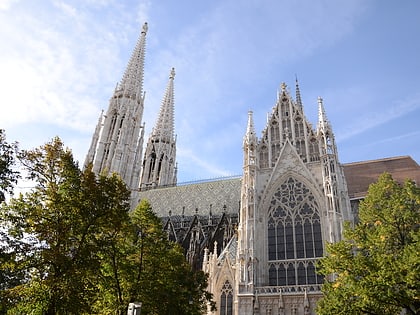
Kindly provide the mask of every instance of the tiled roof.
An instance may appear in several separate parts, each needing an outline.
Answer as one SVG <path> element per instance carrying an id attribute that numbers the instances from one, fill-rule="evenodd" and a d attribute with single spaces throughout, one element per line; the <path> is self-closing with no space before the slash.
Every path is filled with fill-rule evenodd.
<path id="1" fill-rule="evenodd" d="M 230 262 L 233 264 L 234 264 L 236 260 L 237 246 L 237 235 L 235 234 L 232 238 L 219 256 L 218 259 L 218 263 L 220 264 L 229 257 Z"/>
<path id="2" fill-rule="evenodd" d="M 149 200 L 155 213 L 161 217 L 167 217 L 171 211 L 172 216 L 181 215 L 189 216 L 196 215 L 208 215 L 211 209 L 212 214 L 216 215 L 225 212 L 224 206 L 226 206 L 226 213 L 239 212 L 240 193 L 241 185 L 241 178 L 231 178 L 227 179 L 214 180 L 206 182 L 195 182 L 188 184 L 173 187 L 154 189 L 140 192 L 140 199 L 145 198 Z M 366 195 L 369 185 L 377 181 L 380 175 L 385 172 L 390 173 L 394 179 L 402 183 L 409 178 L 420 184 L 420 167 L 411 157 L 406 156 L 388 158 L 343 164 L 344 172 L 347 182 L 349 195 L 351 199 L 356 198 L 362 198 Z"/>
<path id="3" fill-rule="evenodd" d="M 140 191 L 139 196 L 140 200 L 145 199 L 149 200 L 153 210 L 159 217 L 164 217 L 168 216 L 170 210 L 172 215 L 183 215 L 187 216 L 198 215 L 208 215 L 210 211 L 215 215 L 225 212 L 230 213 L 239 212 L 241 182 L 241 178 L 234 178 L 232 179 L 223 179 L 189 184 L 172 187 L 153 189 L 145 191 Z"/>
<path id="4" fill-rule="evenodd" d="M 394 179 L 401 183 L 408 179 L 412 179 L 418 184 L 420 184 L 420 167 L 410 156 L 402 156 L 400 157 L 395 157 L 373 160 L 343 164 L 344 172 L 347 182 L 349 195 L 351 199 L 354 198 L 361 198 L 365 196 L 368 190 L 369 185 L 377 181 L 380 175 L 386 172 L 390 173 Z"/>

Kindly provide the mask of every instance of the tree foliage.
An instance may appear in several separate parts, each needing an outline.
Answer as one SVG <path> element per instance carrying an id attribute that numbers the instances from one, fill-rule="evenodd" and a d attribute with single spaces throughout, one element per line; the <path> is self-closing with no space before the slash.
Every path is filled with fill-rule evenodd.
<path id="1" fill-rule="evenodd" d="M 141 301 L 143 305 L 141 314 L 201 314 L 211 300 L 211 295 L 206 291 L 207 279 L 203 272 L 194 272 L 186 261 L 179 246 L 169 241 L 162 229 L 161 220 L 152 212 L 149 202 L 143 201 L 130 215 L 129 208 L 130 193 L 121 179 L 116 175 L 95 175 L 89 167 L 81 172 L 70 150 L 65 148 L 59 138 L 55 138 L 51 142 L 33 150 L 19 152 L 18 156 L 28 175 L 35 185 L 30 191 L 3 204 L 0 210 L 0 225 L 7 229 L 0 231 L 0 314 L 126 314 L 129 302 Z"/>
<path id="2" fill-rule="evenodd" d="M 420 230 L 420 189 L 411 181 L 406 181 L 404 185 L 400 185 L 392 179 L 390 174 L 385 173 L 379 178 L 378 182 L 370 186 L 367 197 L 360 205 L 359 212 L 360 222 L 353 228 L 347 225 L 344 234 L 344 240 L 327 246 L 327 256 L 320 261 L 321 272 L 328 278 L 323 287 L 324 297 L 318 305 L 317 314 L 398 314 L 403 310 L 408 314 L 418 314 L 420 310 Z"/>
<path id="3" fill-rule="evenodd" d="M 180 246 L 169 241 L 162 229 L 162 224 L 160 220 L 153 212 L 147 200 L 142 200 L 131 216 L 131 224 L 130 233 L 118 238 L 119 245 L 115 247 L 113 252 L 108 254 L 109 261 L 103 264 L 104 283 L 100 286 L 105 290 L 101 293 L 102 299 L 98 299 L 97 308 L 125 315 L 127 303 L 137 301 L 142 301 L 142 314 L 174 315 L 179 314 L 202 314 L 208 303 L 212 304 L 211 294 L 206 291 L 207 283 L 207 276 L 202 272 L 194 272 L 183 256 L 183 252 Z"/>
<path id="4" fill-rule="evenodd" d="M 11 193 L 15 184 L 19 178 L 19 172 L 13 169 L 14 164 L 15 165 L 16 161 L 17 143 L 10 143 L 6 142 L 6 137 L 4 129 L 0 129 L 0 203 L 4 201 L 6 193 Z"/>
<path id="5" fill-rule="evenodd" d="M 14 305 L 13 311 L 19 313 L 52 314 L 89 312 L 92 298 L 96 295 L 96 280 L 101 263 L 101 253 L 107 244 L 103 235 L 120 227 L 124 217 L 128 218 L 128 201 L 129 193 L 123 182 L 116 175 L 108 177 L 102 175 L 97 178 L 90 169 L 81 172 L 73 158 L 71 151 L 63 148 L 62 142 L 57 138 L 38 149 L 21 152 L 20 158 L 28 173 L 28 177 L 37 184 L 31 191 L 12 200 L 2 208 L 2 219 L 8 228 L 5 252 L 14 257 L 7 262 L 9 269 L 25 273 L 24 280 L 18 285 L 7 290 L 7 302 Z"/>

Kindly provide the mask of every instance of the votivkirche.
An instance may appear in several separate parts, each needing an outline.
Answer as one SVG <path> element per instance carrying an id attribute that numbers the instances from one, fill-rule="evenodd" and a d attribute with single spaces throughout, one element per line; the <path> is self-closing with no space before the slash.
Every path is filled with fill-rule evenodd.
<path id="1" fill-rule="evenodd" d="M 248 112 L 248 121 L 242 141 L 243 153 L 243 174 L 239 176 L 177 185 L 176 142 L 174 127 L 174 91 L 175 69 L 169 69 L 169 79 L 155 126 L 148 138 L 143 153 L 144 139 L 143 111 L 145 104 L 143 85 L 147 24 L 143 24 L 141 33 L 122 79 L 115 89 L 106 112 L 100 116 L 85 163 L 93 163 L 93 170 L 98 173 L 104 170 L 119 173 L 132 192 L 132 208 L 142 199 L 148 199 L 155 213 L 161 218 L 169 238 L 183 245 L 186 257 L 195 269 L 202 269 L 209 274 L 209 291 L 213 293 L 218 310 L 207 314 L 239 315 L 258 314 L 314 314 L 317 301 L 321 296 L 322 277 L 317 274 L 316 262 L 324 253 L 326 243 L 340 240 L 344 221 L 356 222 L 359 201 L 366 195 L 369 184 L 376 181 L 380 174 L 387 171 L 397 180 L 402 181 L 408 177 L 420 183 L 420 167 L 413 159 L 407 156 L 344 164 L 340 163 L 332 127 L 327 117 L 322 98 L 318 98 L 318 120 L 315 128 L 305 117 L 298 81 L 293 96 L 285 83 L 281 84 L 276 101 L 260 138 L 256 136 L 252 112 Z"/>

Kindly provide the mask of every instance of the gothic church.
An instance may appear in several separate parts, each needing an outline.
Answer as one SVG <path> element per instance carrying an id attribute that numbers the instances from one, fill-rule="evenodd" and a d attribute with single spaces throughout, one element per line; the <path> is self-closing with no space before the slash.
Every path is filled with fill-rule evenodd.
<path id="1" fill-rule="evenodd" d="M 256 137 L 252 113 L 248 112 L 248 121 L 243 140 L 243 176 L 177 185 L 176 140 L 174 133 L 174 85 L 175 71 L 171 68 L 168 83 L 156 123 L 147 141 L 143 156 L 144 128 L 142 119 L 145 102 L 143 83 L 147 24 L 144 24 L 140 36 L 122 79 L 115 89 L 106 114 L 102 114 L 95 130 L 85 164 L 92 163 L 94 172 L 108 171 L 119 173 L 132 192 L 132 208 L 143 198 L 149 200 L 155 213 L 162 218 L 163 226 L 170 239 L 182 244 L 187 258 L 195 269 L 202 269 L 209 274 L 209 288 L 217 304 L 217 311 L 206 314 L 236 315 L 265 314 L 315 314 L 316 301 L 321 297 L 322 277 L 317 274 L 315 261 L 324 255 L 325 243 L 340 240 L 344 221 L 354 222 L 357 218 L 358 203 L 366 194 L 368 186 L 384 171 L 390 172 L 394 178 L 401 181 L 408 177 L 420 182 L 420 166 L 408 156 L 345 164 L 340 164 L 332 126 L 327 118 L 322 98 L 318 98 L 318 121 L 315 129 L 305 117 L 298 82 L 294 97 L 283 83 L 261 138 Z"/>

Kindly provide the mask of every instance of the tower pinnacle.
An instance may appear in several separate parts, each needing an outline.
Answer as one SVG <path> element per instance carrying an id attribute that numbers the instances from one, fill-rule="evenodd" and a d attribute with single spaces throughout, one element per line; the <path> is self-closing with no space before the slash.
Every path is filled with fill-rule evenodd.
<path id="1" fill-rule="evenodd" d="M 253 113 L 252 111 L 248 111 L 248 120 L 246 133 L 244 137 L 244 146 L 252 143 L 255 144 L 257 143 L 257 137 L 255 131 L 253 119 Z"/>
<path id="2" fill-rule="evenodd" d="M 303 106 L 301 98 L 300 90 L 298 80 L 296 75 L 296 102 L 300 109 L 302 109 Z"/>
<path id="3" fill-rule="evenodd" d="M 321 133 L 326 133 L 331 127 L 327 117 L 323 103 L 323 99 L 320 97 L 318 97 L 318 126 L 317 124 L 318 133 L 323 132 Z"/>

